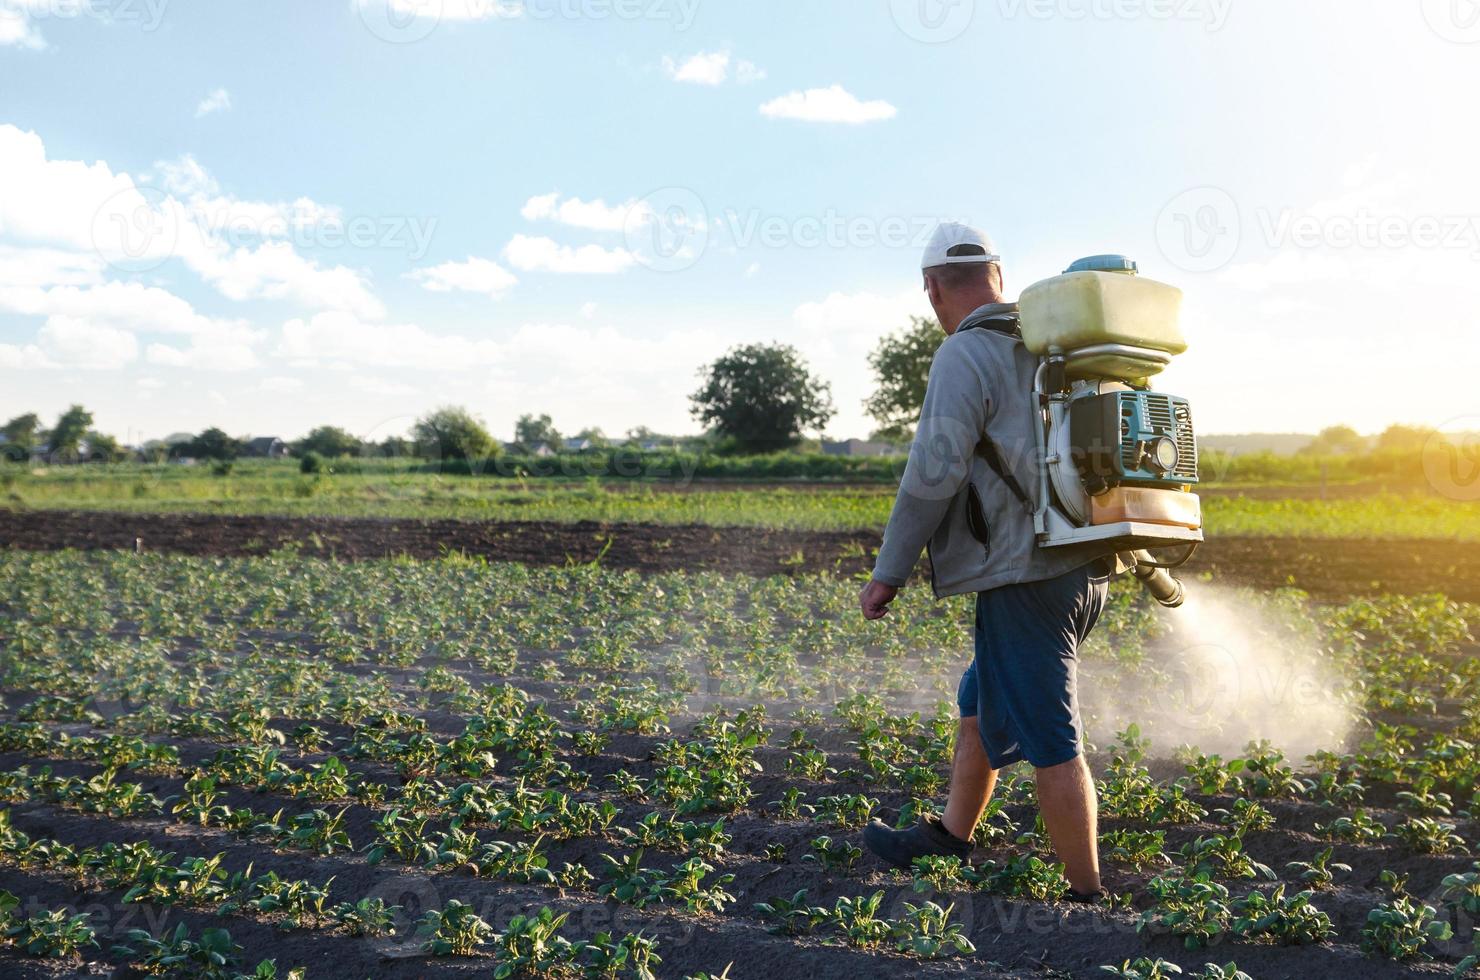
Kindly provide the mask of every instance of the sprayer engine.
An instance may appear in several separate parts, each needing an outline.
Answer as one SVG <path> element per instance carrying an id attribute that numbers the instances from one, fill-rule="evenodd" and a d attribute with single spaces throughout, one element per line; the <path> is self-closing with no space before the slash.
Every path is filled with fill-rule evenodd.
<path id="1" fill-rule="evenodd" d="M 1199 459 L 1190 403 L 1184 398 L 1152 390 L 1150 380 L 1187 348 L 1180 329 L 1181 290 L 1138 276 L 1135 262 L 1123 256 L 1105 255 L 1077 261 L 1062 275 L 1028 287 L 1019 302 L 1024 343 L 1040 358 L 1034 386 L 1040 417 L 1038 440 L 1040 483 L 1035 524 L 1040 546 L 1051 548 L 1097 541 L 1119 552 L 1195 544 L 1202 540 L 1200 502 L 1191 489 L 1199 482 Z"/>
<path id="2" fill-rule="evenodd" d="M 1120 486 L 1173 487 L 1198 484 L 1198 455 L 1189 402 L 1183 398 L 1150 391 L 1120 390 L 1073 399 L 1070 404 L 1070 439 L 1076 462 L 1091 495 Z"/>

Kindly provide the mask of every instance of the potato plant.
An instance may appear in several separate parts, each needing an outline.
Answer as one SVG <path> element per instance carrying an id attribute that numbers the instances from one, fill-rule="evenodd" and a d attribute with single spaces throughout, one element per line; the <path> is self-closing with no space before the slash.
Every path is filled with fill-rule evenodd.
<path id="1" fill-rule="evenodd" d="M 332 942 L 355 974 L 375 975 L 384 944 L 473 960 L 483 974 L 608 978 L 650 976 L 664 957 L 675 975 L 724 974 L 729 963 L 706 960 L 705 935 L 750 936 L 806 969 L 843 944 L 862 975 L 935 970 L 934 957 L 964 957 L 975 974 L 995 969 L 970 948 L 1076 975 L 1086 967 L 1063 956 L 1048 934 L 1018 935 L 956 910 L 1003 909 L 1127 924 L 1129 907 L 1163 959 L 1147 958 L 1129 930 L 1109 928 L 1104 960 L 1122 974 L 1238 979 L 1238 966 L 1205 964 L 1201 947 L 1223 942 L 1255 976 L 1278 971 L 1269 955 L 1313 956 L 1334 945 L 1374 977 L 1406 958 L 1440 957 L 1443 971 L 1467 967 L 1468 932 L 1444 942 L 1445 921 L 1480 914 L 1469 853 L 1480 796 L 1480 673 L 1473 651 L 1476 610 L 1436 598 L 1381 597 L 1318 607 L 1289 592 L 1249 599 L 1319 649 L 1368 718 L 1347 741 L 1298 759 L 1265 742 L 1219 753 L 1157 744 L 1137 725 L 1090 731 L 1112 903 L 1096 907 L 1064 905 L 1068 887 L 1037 814 L 1032 772 L 1004 771 L 969 860 L 927 859 L 905 874 L 885 870 L 862 850 L 857 830 L 874 817 L 903 828 L 940 809 L 958 726 L 948 696 L 970 648 L 970 609 L 906 589 L 886 627 L 856 617 L 853 584 L 827 575 L 752 579 L 708 573 L 633 574 L 588 566 L 537 568 L 466 560 L 329 562 L 282 554 L 249 559 L 17 552 L 0 555 L 0 746 L 0 873 L 84 890 L 142 912 L 177 908 L 236 927 L 244 921 L 295 931 L 295 941 Z M 1125 712 L 1178 692 L 1155 658 L 1165 625 L 1134 591 L 1118 584 L 1084 662 L 1138 678 Z M 271 976 L 278 966 L 210 928 L 75 950 L 161 975 Z M 1424 900 L 1396 891 L 1377 902 L 1363 893 L 1377 854 L 1423 881 Z M 436 912 L 380 889 L 405 877 L 437 889 Z M 616 912 L 642 923 L 640 933 L 604 931 Z M 364 878 L 376 890 L 350 894 L 341 883 Z"/>

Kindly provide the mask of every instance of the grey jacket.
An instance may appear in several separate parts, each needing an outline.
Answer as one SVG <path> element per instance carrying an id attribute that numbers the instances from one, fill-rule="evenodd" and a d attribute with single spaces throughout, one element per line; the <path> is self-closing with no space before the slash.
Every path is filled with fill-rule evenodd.
<path id="1" fill-rule="evenodd" d="M 1002 461 L 1034 502 L 1039 491 L 1032 384 L 1038 362 L 1017 336 L 1016 304 L 994 304 L 977 309 L 940 347 L 933 360 L 919 425 L 872 578 L 897 588 L 908 580 L 923 548 L 928 548 L 935 594 L 944 597 L 1052 578 L 1108 556 L 1102 546 L 1044 549 L 1037 546 L 1031 512 L 975 451 L 984 433 L 997 445 Z M 976 528 L 988 539 L 984 544 L 973 532 L 968 512 L 973 507 L 981 517 Z"/>

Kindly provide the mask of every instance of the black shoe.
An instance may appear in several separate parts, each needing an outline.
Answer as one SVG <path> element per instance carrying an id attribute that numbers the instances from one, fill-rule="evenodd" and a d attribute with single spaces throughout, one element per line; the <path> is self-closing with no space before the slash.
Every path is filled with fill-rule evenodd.
<path id="1" fill-rule="evenodd" d="M 878 820 L 872 821 L 863 831 L 863 841 L 871 852 L 887 863 L 903 870 L 912 870 L 914 860 L 919 857 L 928 856 L 956 857 L 965 862 L 972 850 L 972 844 L 951 834 L 935 816 L 925 816 L 913 827 L 903 830 L 894 829 Z"/>
<path id="2" fill-rule="evenodd" d="M 1080 893 L 1071 889 L 1065 893 L 1064 900 L 1071 903 L 1098 906 L 1108 904 L 1110 897 L 1109 893 L 1103 888 L 1098 891 L 1091 893 Z"/>

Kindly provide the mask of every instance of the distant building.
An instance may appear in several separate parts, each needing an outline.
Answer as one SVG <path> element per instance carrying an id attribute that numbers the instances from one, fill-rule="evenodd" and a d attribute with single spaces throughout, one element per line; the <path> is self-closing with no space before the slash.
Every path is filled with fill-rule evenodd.
<path id="1" fill-rule="evenodd" d="M 279 459 L 288 457 L 291 453 L 288 445 L 278 437 L 259 437 L 248 440 L 244 445 L 242 455 L 246 457 Z"/>
<path id="2" fill-rule="evenodd" d="M 48 442 L 33 446 L 30 452 L 30 461 L 37 463 L 59 465 L 89 461 L 92 457 L 92 450 L 90 442 L 84 438 L 78 442 L 75 452 L 54 451 Z"/>
<path id="3" fill-rule="evenodd" d="M 501 444 L 505 453 L 516 456 L 530 456 L 541 458 L 552 456 L 554 452 L 549 445 L 542 443 L 529 447 L 517 442 L 506 442 Z"/>
<path id="4" fill-rule="evenodd" d="M 567 452 L 585 452 L 596 448 L 596 444 L 591 439 L 575 437 L 565 439 L 563 445 L 563 450 Z"/>
<path id="5" fill-rule="evenodd" d="M 839 442 L 822 441 L 822 450 L 825 455 L 859 457 L 878 457 L 899 455 L 902 451 L 899 447 L 889 443 L 875 442 L 859 439 L 850 439 Z"/>

